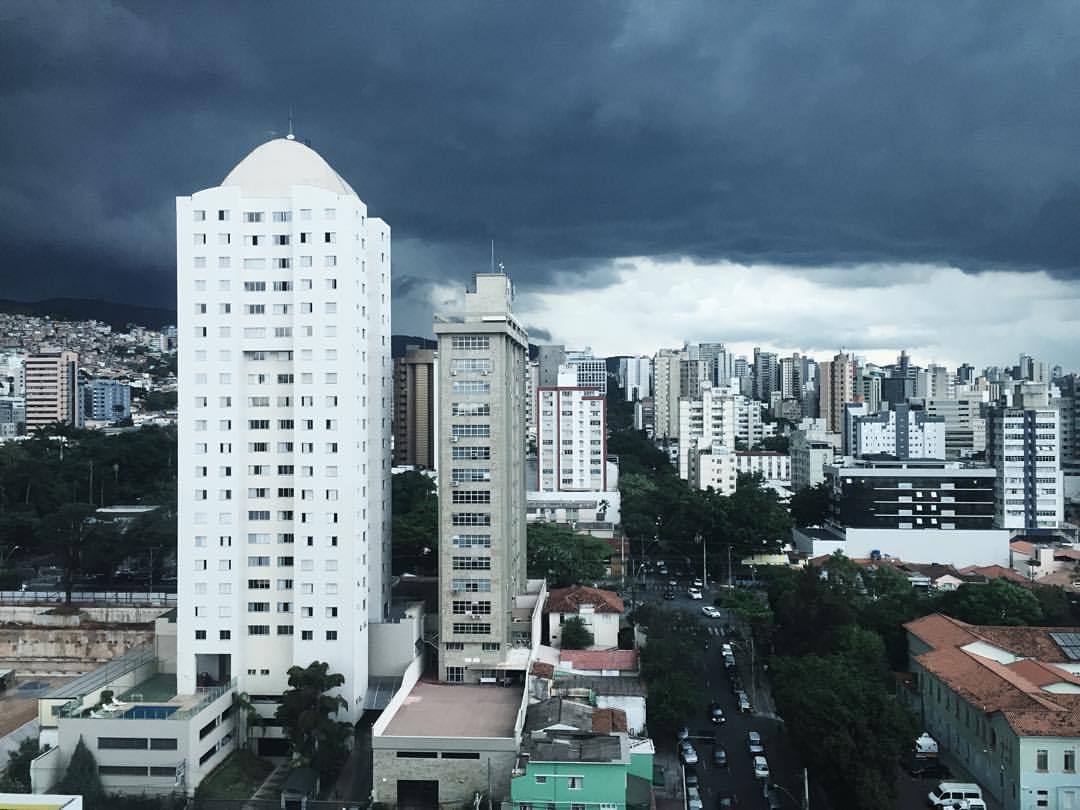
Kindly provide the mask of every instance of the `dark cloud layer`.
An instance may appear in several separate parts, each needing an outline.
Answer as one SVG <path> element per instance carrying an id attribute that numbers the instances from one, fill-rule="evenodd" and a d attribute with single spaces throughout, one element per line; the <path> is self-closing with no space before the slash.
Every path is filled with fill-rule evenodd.
<path id="1" fill-rule="evenodd" d="M 273 133 L 283 134 L 291 103 L 299 130 L 395 229 L 397 294 L 419 313 L 430 279 L 463 279 L 487 265 L 490 238 L 521 286 L 604 284 L 616 255 L 671 255 L 831 266 L 906 261 L 947 261 L 972 271 L 1006 267 L 1072 276 L 1080 265 L 1080 7 L 1073 3 L 954 2 L 682 3 L 145 3 L 13 1 L 0 6 L 0 285 L 5 296 L 96 295 L 145 303 L 172 301 L 173 197 L 216 184 L 244 154 Z"/>

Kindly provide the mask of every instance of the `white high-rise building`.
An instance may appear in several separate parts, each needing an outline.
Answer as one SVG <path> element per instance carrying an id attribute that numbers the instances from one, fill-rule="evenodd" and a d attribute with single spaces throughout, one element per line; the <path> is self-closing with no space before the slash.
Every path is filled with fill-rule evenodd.
<path id="1" fill-rule="evenodd" d="M 619 382 L 624 392 L 625 401 L 638 401 L 652 396 L 652 360 L 648 357 L 620 357 Z"/>
<path id="2" fill-rule="evenodd" d="M 865 403 L 845 405 L 845 452 L 859 458 L 877 455 L 887 455 L 900 460 L 917 459 L 946 459 L 946 425 L 944 417 L 930 414 L 923 410 L 914 410 L 905 404 L 895 404 L 891 410 L 870 414 Z"/>
<path id="3" fill-rule="evenodd" d="M 271 140 L 252 151 L 216 186 L 177 199 L 179 470 L 177 687 L 182 695 L 235 678 L 239 689 L 255 695 L 279 694 L 287 687 L 287 669 L 322 660 L 345 679 L 339 691 L 349 706 L 337 719 L 354 721 L 361 714 L 368 681 L 369 623 L 384 619 L 389 606 L 390 428 L 392 393 L 390 347 L 390 226 L 372 216 L 352 188 L 313 150 L 292 138 Z"/>
<path id="4" fill-rule="evenodd" d="M 722 447 L 734 452 L 738 426 L 738 400 L 744 399 L 727 387 L 714 387 L 705 382 L 699 399 L 682 398 L 679 402 L 679 473 L 682 480 L 697 481 L 696 467 L 700 453 Z"/>
<path id="5" fill-rule="evenodd" d="M 1060 433 L 1060 412 L 1049 404 L 1046 394 L 1042 402 L 1021 402 L 1018 407 L 996 406 L 989 409 L 987 431 L 987 461 L 996 469 L 995 500 L 995 523 L 1000 529 L 1057 529 L 1064 519 L 1064 484 L 1061 460 Z"/>
<path id="6" fill-rule="evenodd" d="M 605 403 L 603 394 L 599 390 L 577 386 L 577 374 L 573 367 L 565 366 L 559 372 L 558 387 L 541 387 L 538 392 L 538 432 L 539 490 L 543 492 L 570 491 L 602 491 L 607 489 Z"/>
<path id="7" fill-rule="evenodd" d="M 653 358 L 654 410 L 655 437 L 662 440 L 677 439 L 679 434 L 679 411 L 681 361 L 688 359 L 688 353 L 682 350 L 660 349 Z"/>
<path id="8" fill-rule="evenodd" d="M 576 377 L 576 384 L 581 387 L 599 390 L 605 397 L 607 392 L 607 371 L 605 358 L 594 358 L 591 348 L 587 347 L 582 350 L 568 350 L 565 354 L 565 364 L 572 367 L 575 371 Z"/>

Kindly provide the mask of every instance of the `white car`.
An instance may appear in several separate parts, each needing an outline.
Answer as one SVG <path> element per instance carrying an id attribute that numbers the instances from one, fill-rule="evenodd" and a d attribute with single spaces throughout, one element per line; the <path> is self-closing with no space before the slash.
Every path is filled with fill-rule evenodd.
<path id="1" fill-rule="evenodd" d="M 753 765 L 755 778 L 766 780 L 770 777 L 769 767 L 766 758 L 763 756 L 759 755 L 753 757 Z"/>
<path id="2" fill-rule="evenodd" d="M 686 741 L 680 746 L 680 755 L 684 764 L 687 765 L 696 765 L 698 762 L 698 757 L 695 749 Z"/>
<path id="3" fill-rule="evenodd" d="M 697 588 L 704 588 L 704 583 L 701 578 L 693 578 L 692 585 Z"/>
<path id="4" fill-rule="evenodd" d="M 721 618 L 721 614 L 719 610 L 712 606 L 703 606 L 701 610 L 703 615 L 709 618 L 716 619 Z"/>
<path id="5" fill-rule="evenodd" d="M 698 589 L 692 587 L 688 589 L 688 597 L 692 600 L 703 600 L 703 593 Z"/>
<path id="6" fill-rule="evenodd" d="M 760 733 L 756 731 L 749 731 L 747 736 L 750 755 L 759 755 L 764 753 L 764 749 Z"/>

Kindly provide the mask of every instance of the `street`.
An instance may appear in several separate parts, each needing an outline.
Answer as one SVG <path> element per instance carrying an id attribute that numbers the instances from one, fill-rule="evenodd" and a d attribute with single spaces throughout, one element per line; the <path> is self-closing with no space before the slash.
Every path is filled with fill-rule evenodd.
<path id="1" fill-rule="evenodd" d="M 722 610 L 723 619 L 710 619 L 701 614 L 702 605 L 711 605 L 716 592 L 714 588 L 706 591 L 704 600 L 691 600 L 687 595 L 687 583 L 681 580 L 674 600 L 662 600 L 668 577 L 647 577 L 647 590 L 636 589 L 636 599 L 695 614 L 710 632 L 703 671 L 697 674 L 700 700 L 694 715 L 685 720 L 700 761 L 695 769 L 699 777 L 705 810 L 713 810 L 722 796 L 736 796 L 739 808 L 767 808 L 762 781 L 754 777 L 747 737 L 749 731 L 760 732 L 771 773 L 769 783 L 781 786 L 776 791 L 782 808 L 800 808 L 803 791 L 803 775 L 798 759 L 788 742 L 781 722 L 776 718 L 767 682 L 763 679 L 759 662 L 755 680 L 752 676 L 748 643 L 741 640 L 733 644 L 737 668 L 745 690 L 752 698 L 752 713 L 740 713 L 721 654 L 723 626 L 738 627 L 739 622 Z M 670 763 L 677 760 L 676 740 L 654 739 L 659 757 Z M 728 754 L 728 767 L 718 768 L 713 764 L 713 753 L 717 737 Z M 719 727 L 710 723 L 709 704 L 714 700 L 723 710 L 727 722 Z"/>

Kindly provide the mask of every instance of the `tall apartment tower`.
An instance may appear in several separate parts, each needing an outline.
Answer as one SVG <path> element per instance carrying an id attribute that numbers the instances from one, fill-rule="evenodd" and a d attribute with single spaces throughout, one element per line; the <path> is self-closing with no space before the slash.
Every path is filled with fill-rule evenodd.
<path id="1" fill-rule="evenodd" d="M 682 350 L 660 349 L 653 359 L 654 380 L 655 438 L 663 440 L 678 438 L 679 424 L 679 400 L 681 393 L 681 380 L 682 362 L 689 359 L 688 353 Z"/>
<path id="2" fill-rule="evenodd" d="M 576 369 L 564 365 L 556 387 L 540 387 L 537 392 L 538 412 L 538 474 L 539 490 L 545 492 L 570 491 L 601 491 L 607 489 L 605 399 L 600 389 L 579 386 Z"/>
<path id="3" fill-rule="evenodd" d="M 528 334 L 511 312 L 511 284 L 504 274 L 478 274 L 474 291 L 466 292 L 463 312 L 437 315 L 434 325 L 440 359 L 438 408 L 440 441 L 438 462 L 440 559 L 440 677 L 449 683 L 474 683 L 493 678 L 515 643 L 511 625 L 515 598 L 527 591 L 525 503 L 525 398 Z"/>
<path id="4" fill-rule="evenodd" d="M 394 447 L 393 456 L 395 466 L 412 466 L 425 469 L 434 469 L 436 462 L 436 421 L 434 412 L 436 397 L 436 372 L 437 356 L 435 351 L 410 345 L 407 349 L 405 356 L 394 360 Z"/>
<path id="5" fill-rule="evenodd" d="M 824 361 L 819 364 L 819 387 L 820 417 L 826 420 L 827 430 L 832 433 L 842 432 L 844 405 L 849 402 L 860 401 L 862 397 L 856 398 L 855 385 L 855 374 L 856 366 L 849 354 L 839 353 L 830 361 Z"/>
<path id="6" fill-rule="evenodd" d="M 996 471 L 995 496 L 995 523 L 1001 529 L 1057 529 L 1064 518 L 1064 484 L 1061 458 L 1059 410 L 1047 401 L 1036 402 L 1019 402 L 1015 408 L 1000 403 L 988 410 L 986 458 Z"/>
<path id="7" fill-rule="evenodd" d="M 43 351 L 27 357 L 24 366 L 26 413 L 26 427 L 28 431 L 54 423 L 82 426 L 82 405 L 78 382 L 78 356 L 76 352 L 56 349 Z"/>
<path id="8" fill-rule="evenodd" d="M 368 681 L 369 623 L 382 620 L 388 610 L 390 490 L 389 476 L 392 365 L 390 355 L 390 228 L 372 216 L 352 188 L 314 150 L 290 138 L 271 140 L 252 151 L 216 186 L 177 199 L 179 443 L 177 686 L 182 694 L 236 677 L 239 690 L 264 696 L 284 691 L 289 667 L 323 661 L 345 678 L 338 692 L 349 704 L 338 719 L 355 720 L 361 714 Z"/>

